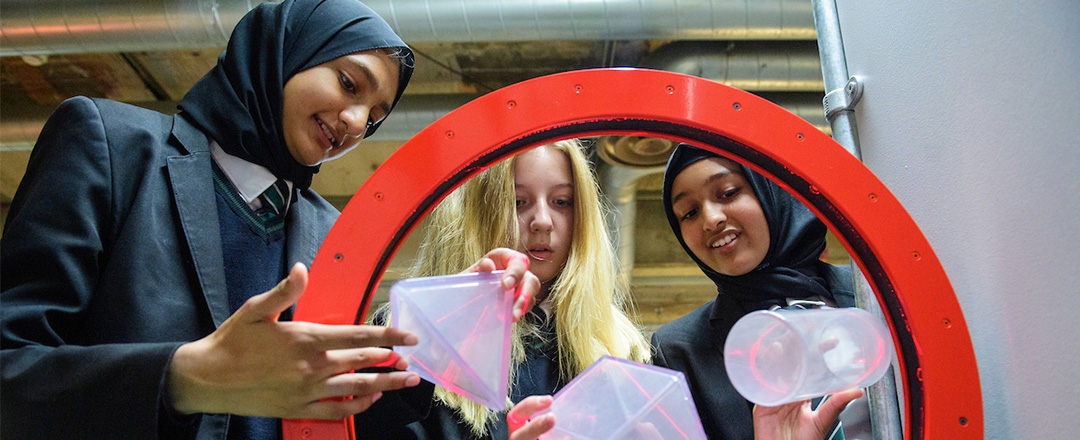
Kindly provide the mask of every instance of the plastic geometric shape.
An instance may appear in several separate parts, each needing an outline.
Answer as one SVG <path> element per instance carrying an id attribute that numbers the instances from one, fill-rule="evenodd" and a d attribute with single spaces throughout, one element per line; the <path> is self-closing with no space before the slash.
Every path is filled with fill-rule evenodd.
<path id="1" fill-rule="evenodd" d="M 497 411 L 505 410 L 507 400 L 513 300 L 513 290 L 505 290 L 501 284 L 502 271 L 484 272 L 408 279 L 395 282 L 390 291 L 391 316 L 392 326 L 416 333 L 419 339 L 417 346 L 395 347 L 395 351 L 409 362 L 408 371 L 413 371 L 426 380 Z"/>
<path id="2" fill-rule="evenodd" d="M 635 439 L 648 440 L 671 439 L 706 439 L 692 396 L 684 376 L 681 372 L 608 356 L 603 356 L 555 394 L 549 410 L 537 413 L 536 416 L 550 412 L 555 414 L 556 422 L 552 430 L 540 436 L 543 440 L 566 439 Z"/>
<path id="3" fill-rule="evenodd" d="M 888 330 L 882 322 L 866 310 L 855 308 L 819 308 L 804 310 L 779 309 L 774 311 L 758 310 L 741 317 L 731 329 L 724 345 L 724 359 L 725 369 L 733 386 L 744 398 L 758 405 L 774 406 L 834 393 L 850 388 L 866 388 L 882 378 L 891 364 L 895 350 Z"/>

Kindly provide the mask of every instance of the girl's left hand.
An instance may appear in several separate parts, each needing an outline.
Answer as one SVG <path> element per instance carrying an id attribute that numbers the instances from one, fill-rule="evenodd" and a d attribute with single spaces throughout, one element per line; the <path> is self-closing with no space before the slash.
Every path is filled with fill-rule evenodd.
<path id="1" fill-rule="evenodd" d="M 490 272 L 496 270 L 504 270 L 502 281 L 504 289 L 515 289 L 515 301 L 513 311 L 513 318 L 515 322 L 531 309 L 535 297 L 538 293 L 540 288 L 540 281 L 535 275 L 528 271 L 529 260 L 525 254 L 508 248 L 497 248 L 490 251 L 465 272 Z"/>
<path id="2" fill-rule="evenodd" d="M 511 440 L 533 440 L 552 429 L 556 423 L 554 414 L 545 414 L 534 419 L 530 420 L 531 416 L 537 412 L 549 408 L 552 402 L 552 396 L 530 396 L 515 405 L 506 416 Z"/>
<path id="3" fill-rule="evenodd" d="M 862 396 L 864 392 L 860 389 L 851 389 L 830 395 L 816 410 L 811 410 L 811 404 L 809 400 L 772 407 L 756 405 L 753 411 L 753 419 L 755 440 L 821 440 L 828 434 L 828 430 L 850 402 Z"/>

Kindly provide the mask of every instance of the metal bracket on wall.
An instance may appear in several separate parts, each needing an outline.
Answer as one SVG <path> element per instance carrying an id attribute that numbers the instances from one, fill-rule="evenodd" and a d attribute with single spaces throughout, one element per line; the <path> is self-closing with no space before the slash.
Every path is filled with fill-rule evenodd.
<path id="1" fill-rule="evenodd" d="M 861 98 L 863 91 L 863 82 L 861 78 L 857 76 L 851 76 L 843 88 L 833 90 L 827 93 L 823 99 L 826 120 L 832 122 L 838 113 L 842 111 L 852 111 Z"/>

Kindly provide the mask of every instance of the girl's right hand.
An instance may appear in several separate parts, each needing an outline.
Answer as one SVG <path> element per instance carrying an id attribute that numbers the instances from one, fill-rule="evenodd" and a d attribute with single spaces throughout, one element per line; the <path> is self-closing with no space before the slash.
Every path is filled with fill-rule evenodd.
<path id="1" fill-rule="evenodd" d="M 540 281 L 533 273 L 528 271 L 529 261 L 525 254 L 508 248 L 497 248 L 492 250 L 464 272 L 489 272 L 497 270 L 504 270 L 502 282 L 505 289 L 513 289 L 515 293 L 515 300 L 512 317 L 515 323 L 536 304 L 534 300 L 540 289 Z"/>

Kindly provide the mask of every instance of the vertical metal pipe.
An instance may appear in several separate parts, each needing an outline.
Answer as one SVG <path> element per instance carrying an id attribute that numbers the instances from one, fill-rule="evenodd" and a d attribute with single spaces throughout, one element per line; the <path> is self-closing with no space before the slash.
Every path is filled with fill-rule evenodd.
<path id="1" fill-rule="evenodd" d="M 611 210 L 607 219 L 612 240 L 620 265 L 619 277 L 624 277 L 626 281 L 630 281 L 635 263 L 634 254 L 635 250 L 636 196 L 638 180 L 646 175 L 663 173 L 663 167 L 645 168 L 632 168 L 610 164 L 600 159 L 597 166 L 603 197 L 607 198 L 607 203 Z"/>
<path id="2" fill-rule="evenodd" d="M 835 0 L 812 0 L 815 25 L 826 93 L 845 88 L 850 78 L 847 67 L 840 26 Z M 870 415 L 874 440 L 898 440 L 903 438 L 902 430 L 903 422 L 899 404 L 900 400 L 896 385 L 895 362 L 892 371 L 881 380 L 867 389 L 867 395 L 870 405 Z M 833 138 L 853 155 L 861 160 L 861 152 L 858 140 L 857 126 L 853 109 L 843 109 L 829 118 Z M 869 311 L 884 321 L 883 313 L 867 281 L 862 275 L 861 270 L 852 261 L 852 268 L 856 278 L 855 285 L 856 302 L 858 306 Z"/>
<path id="3" fill-rule="evenodd" d="M 813 0 L 813 10 L 824 83 L 826 93 L 844 88 L 850 78 L 848 73 L 835 0 Z M 830 122 L 833 138 L 855 156 L 861 160 L 861 153 L 858 143 L 855 116 L 853 110 L 840 111 Z"/>

